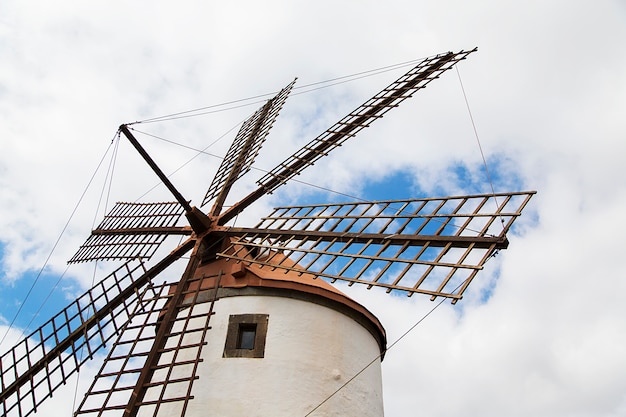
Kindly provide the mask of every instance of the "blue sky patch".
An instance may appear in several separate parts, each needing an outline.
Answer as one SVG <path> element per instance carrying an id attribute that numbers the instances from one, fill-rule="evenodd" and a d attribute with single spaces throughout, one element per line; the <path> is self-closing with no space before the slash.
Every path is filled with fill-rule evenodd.
<path id="1" fill-rule="evenodd" d="M 37 272 L 27 272 L 11 285 L 4 280 L 0 281 L 0 304 L 6 306 L 4 310 L 6 325 L 14 320 L 13 328 L 24 328 L 28 326 L 26 333 L 30 333 L 71 302 L 65 295 L 68 291 L 74 293 L 76 288 L 74 281 L 70 279 L 63 279 L 59 282 L 59 276 L 43 273 L 35 283 Z"/>

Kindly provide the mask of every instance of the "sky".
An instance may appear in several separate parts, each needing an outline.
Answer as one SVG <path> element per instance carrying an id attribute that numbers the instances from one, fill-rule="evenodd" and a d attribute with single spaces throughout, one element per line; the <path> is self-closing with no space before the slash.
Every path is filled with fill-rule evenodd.
<path id="1" fill-rule="evenodd" d="M 172 142 L 138 134 L 140 140 L 167 174 L 183 167 L 170 178 L 186 197 L 199 204 L 240 123 L 265 99 L 298 77 L 296 85 L 254 166 L 267 171 L 403 73 L 391 71 L 322 89 L 305 86 L 450 51 L 479 47 L 477 52 L 362 133 L 271 196 L 259 201 L 236 220 L 249 226 L 276 205 L 346 200 L 348 195 L 366 199 L 436 196 L 495 191 L 534 190 L 538 192 L 509 236 L 510 246 L 481 272 L 462 301 L 455 305 L 445 302 L 421 320 L 436 305 L 426 297 L 392 297 L 385 293 L 354 288 L 348 293 L 380 317 L 392 345 L 383 362 L 385 416 L 464 416 L 609 417 L 626 415 L 626 279 L 620 259 L 624 251 L 626 187 L 623 171 L 626 160 L 626 4 L 622 1 L 384 1 L 251 2 L 160 1 L 57 2 L 4 0 L 0 5 L 0 333 L 7 334 L 2 350 L 86 289 L 108 266 L 78 265 L 65 272 L 68 260 L 114 201 L 171 201 L 169 196 L 127 142 L 115 140 L 119 124 L 202 108 L 201 115 L 135 126 L 139 130 Z M 233 188 L 231 202 L 248 192 L 263 172 L 254 169 Z M 71 389 L 52 399 L 57 415 L 71 416 Z M 113 149 L 118 149 L 111 188 L 103 184 Z M 84 387 L 90 369 L 80 375 Z M 87 189 L 101 159 L 102 166 Z M 481 149 L 490 174 L 486 176 Z M 207 149 L 199 157 L 193 149 Z"/>

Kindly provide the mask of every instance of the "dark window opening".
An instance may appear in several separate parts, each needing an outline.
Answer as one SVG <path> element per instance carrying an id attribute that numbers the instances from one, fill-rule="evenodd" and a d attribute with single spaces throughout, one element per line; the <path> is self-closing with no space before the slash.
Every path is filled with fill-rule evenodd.
<path id="1" fill-rule="evenodd" d="M 239 330 L 237 342 L 237 349 L 254 349 L 256 334 L 257 327 L 256 323 L 252 324 L 247 324 L 241 323 L 239 326 Z"/>
<path id="2" fill-rule="evenodd" d="M 225 358 L 263 358 L 264 356 L 269 315 L 265 314 L 240 314 L 238 315 L 230 315 L 223 356 Z"/>

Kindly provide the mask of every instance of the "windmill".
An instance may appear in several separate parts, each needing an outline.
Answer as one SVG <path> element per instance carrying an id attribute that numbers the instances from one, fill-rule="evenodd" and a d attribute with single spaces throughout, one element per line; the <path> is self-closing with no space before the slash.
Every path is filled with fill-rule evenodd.
<path id="1" fill-rule="evenodd" d="M 359 361 L 371 354 L 380 361 L 385 351 L 385 333 L 376 316 L 329 284 L 338 281 L 376 287 L 391 293 L 449 298 L 455 304 L 487 260 L 509 244 L 505 235 L 535 192 L 525 192 L 278 207 L 254 227 L 230 226 L 232 220 L 261 197 L 271 193 L 467 57 L 477 49 L 428 57 L 266 174 L 258 182 L 258 188 L 225 210 L 225 200 L 234 183 L 249 171 L 295 81 L 289 84 L 245 121 L 217 171 L 200 207 L 213 203 L 207 213 L 192 205 L 175 187 L 134 137 L 131 124 L 119 128 L 175 197 L 175 202 L 145 203 L 117 203 L 69 262 L 121 259 L 125 263 L 0 357 L 1 415 L 23 417 L 39 411 L 47 399 L 87 362 L 108 349 L 102 365 L 74 415 L 80 416 L 303 415 L 324 399 L 316 388 L 291 381 L 276 383 L 279 371 L 293 376 L 313 372 L 307 381 L 328 377 L 339 385 L 360 367 Z M 380 373 L 374 369 L 334 406 L 318 415 L 382 415 L 379 385 Z M 269 360 L 277 338 L 291 346 L 280 351 L 287 356 L 311 349 L 311 332 L 317 340 L 329 337 L 328 326 L 339 340 L 320 340 L 329 353 L 314 360 L 300 356 L 288 363 L 284 357 Z M 156 281 L 156 277 L 189 252 L 189 260 L 181 278 L 172 283 Z M 267 409 L 250 387 L 267 397 L 269 390 L 290 390 L 282 394 L 288 404 Z M 183 236 L 183 242 L 161 259 L 149 264 L 158 247 L 171 235 Z M 339 343 L 346 352 L 339 360 L 331 347 Z M 178 225 L 184 213 L 188 225 Z M 334 324 L 323 326 L 326 316 Z M 278 366 L 264 364 L 278 359 Z"/>

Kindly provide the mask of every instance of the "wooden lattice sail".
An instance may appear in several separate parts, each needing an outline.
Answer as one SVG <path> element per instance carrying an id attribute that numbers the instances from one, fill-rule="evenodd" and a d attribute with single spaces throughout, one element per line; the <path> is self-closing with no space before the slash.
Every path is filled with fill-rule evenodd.
<path id="1" fill-rule="evenodd" d="M 253 229 L 231 228 L 224 234 L 240 237 L 235 244 L 219 255 L 242 262 L 260 264 L 266 267 L 308 273 L 331 279 L 385 288 L 389 292 L 396 290 L 409 294 L 422 293 L 435 297 L 444 296 L 458 301 L 475 275 L 495 252 L 508 246 L 506 233 L 534 193 L 507 193 L 373 202 L 281 207 L 277 208 Z M 283 256 L 282 260 L 273 261 L 271 253 Z M 249 252 L 255 254 L 251 260 L 248 256 Z M 432 273 L 437 266 L 439 274 Z"/>

